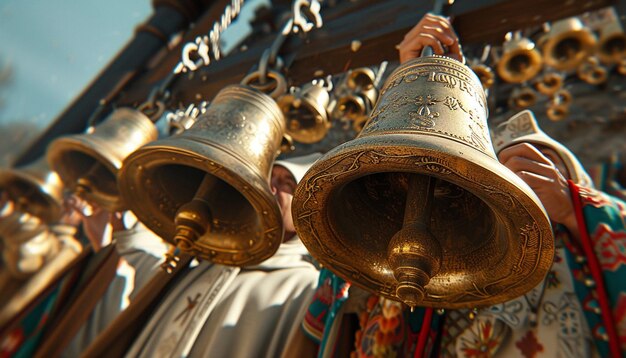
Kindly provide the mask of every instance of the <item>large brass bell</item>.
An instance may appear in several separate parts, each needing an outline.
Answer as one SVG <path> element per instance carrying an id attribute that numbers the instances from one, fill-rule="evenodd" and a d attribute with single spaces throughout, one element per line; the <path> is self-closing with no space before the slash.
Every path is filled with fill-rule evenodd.
<path id="1" fill-rule="evenodd" d="M 57 221 L 61 215 L 61 209 L 63 197 L 63 187 L 60 179 L 56 173 L 50 169 L 44 157 L 43 157 L 27 165 L 19 168 L 8 168 L 0 169 L 0 192 L 4 191 L 9 199 L 14 203 L 16 211 L 30 214 L 39 218 L 46 223 L 51 223 Z"/>
<path id="2" fill-rule="evenodd" d="M 90 202 L 94 202 L 108 211 L 119 211 L 127 208 L 119 194 L 117 182 L 117 175 L 124 159 L 138 148 L 147 143 L 157 138 L 158 132 L 151 119 L 140 111 L 129 108 L 119 108 L 114 111 L 104 122 L 95 127 L 93 133 L 65 136 L 59 138 L 52 142 L 48 148 L 47 159 L 51 167 L 56 171 L 67 188 Z"/>
<path id="3" fill-rule="evenodd" d="M 552 26 L 547 36 L 542 48 L 545 64 L 558 70 L 566 71 L 576 69 L 591 53 L 595 47 L 596 43 L 596 39 L 592 32 L 584 26 L 578 18 L 570 18 L 555 22 Z"/>
<path id="4" fill-rule="evenodd" d="M 231 85 L 221 90 L 204 113 L 191 128 L 179 135 L 156 141 L 142 147 L 126 159 L 119 175 L 120 192 L 130 208 L 145 225 L 160 236 L 186 252 L 216 263 L 239 266 L 259 263 L 275 253 L 282 241 L 283 229 L 280 210 L 269 186 L 271 168 L 285 131 L 285 121 L 281 111 L 271 96 L 244 85 Z"/>
<path id="5" fill-rule="evenodd" d="M 521 37 L 518 33 L 503 44 L 503 54 L 497 65 L 497 74 L 505 81 L 511 83 L 522 83 L 531 79 L 539 73 L 542 67 L 542 58 L 534 43 L 529 38 Z"/>
<path id="6" fill-rule="evenodd" d="M 606 64 L 612 64 L 619 63 L 621 60 L 626 58 L 626 35 L 623 30 L 619 21 L 619 19 L 615 19 L 615 21 L 608 24 L 601 29 L 597 47 L 597 54 L 601 61 Z"/>
<path id="7" fill-rule="evenodd" d="M 296 141 L 309 144 L 317 142 L 323 139 L 326 135 L 331 126 L 327 108 L 330 102 L 330 96 L 328 91 L 332 88 L 332 82 L 320 79 L 312 82 L 306 85 L 301 89 L 293 87 L 288 94 L 283 96 L 278 99 L 278 104 L 285 117 L 287 125 L 286 129 L 288 134 Z"/>
<path id="8" fill-rule="evenodd" d="M 324 265 L 344 279 L 379 295 L 411 305 L 449 308 L 474 307 L 504 302 L 525 293 L 541 282 L 551 265 L 554 247 L 550 222 L 539 200 L 530 188 L 513 173 L 499 163 L 493 150 L 486 121 L 487 111 L 486 97 L 478 79 L 467 67 L 452 59 L 435 56 L 415 59 L 400 65 L 388 79 L 369 121 L 358 137 L 333 149 L 315 163 L 300 182 L 295 194 L 292 209 L 297 232 L 311 254 Z"/>

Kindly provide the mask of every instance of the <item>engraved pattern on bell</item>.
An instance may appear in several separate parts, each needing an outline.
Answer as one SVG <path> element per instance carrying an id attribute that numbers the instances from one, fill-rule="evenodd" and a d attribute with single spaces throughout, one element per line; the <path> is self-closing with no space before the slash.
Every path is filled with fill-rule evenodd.
<path id="1" fill-rule="evenodd" d="M 390 132 L 422 131 L 449 137 L 473 146 L 482 151 L 492 147 L 486 123 L 487 112 L 485 95 L 480 83 L 475 74 L 459 63 L 452 63 L 441 57 L 432 57 L 428 62 L 411 62 L 413 65 L 403 66 L 389 77 L 369 121 L 365 125 L 359 137 L 365 136 L 369 133 Z M 385 119 L 401 114 L 408 115 L 411 121 L 390 121 Z M 464 127 L 455 119 L 460 117 L 469 119 Z"/>
<path id="2" fill-rule="evenodd" d="M 441 261 L 437 271 L 423 287 L 425 294 L 418 305 L 442 308 L 472 308 L 504 302 L 525 293 L 542 280 L 551 264 L 554 246 L 549 219 L 534 192 L 520 179 L 497 161 L 487 132 L 485 100 L 480 82 L 471 71 L 454 60 L 440 57 L 429 57 L 412 60 L 401 66 L 390 76 L 374 111 L 362 134 L 355 139 L 332 150 L 314 164 L 304 177 L 296 191 L 292 207 L 296 228 L 301 239 L 315 258 L 343 278 L 371 292 L 402 302 L 398 292 L 399 282 L 390 264 L 388 250 L 392 237 L 403 228 L 409 178 L 416 175 L 434 178 L 435 184 L 427 227 L 441 248 Z M 433 120 L 425 125 L 415 123 L 414 118 L 420 116 Z M 440 81 L 427 81 L 440 73 L 445 74 Z M 401 245 L 422 245 L 419 241 L 412 242 L 401 241 Z M 399 252 L 414 252 L 407 247 Z"/>
<path id="3" fill-rule="evenodd" d="M 193 126 L 180 135 L 156 141 L 141 148 L 127 158 L 120 173 L 120 190 L 139 219 L 162 238 L 175 244 L 178 239 L 185 251 L 201 258 L 225 265 L 242 266 L 256 264 L 273 255 L 282 241 L 283 228 L 279 208 L 269 188 L 269 178 L 274 158 L 281 143 L 285 127 L 284 118 L 274 100 L 265 94 L 243 85 L 235 85 L 223 88 Z M 200 202 L 208 213 L 196 211 Z M 186 235 L 195 228 L 200 230 L 191 237 Z M 195 206 L 187 207 L 191 202 L 196 202 Z M 194 220 L 201 215 L 202 220 Z"/>

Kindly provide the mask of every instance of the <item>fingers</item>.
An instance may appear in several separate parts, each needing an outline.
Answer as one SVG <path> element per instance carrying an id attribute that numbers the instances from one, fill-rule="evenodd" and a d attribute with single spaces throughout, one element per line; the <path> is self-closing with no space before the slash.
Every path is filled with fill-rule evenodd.
<path id="1" fill-rule="evenodd" d="M 506 148 L 499 153 L 498 156 L 499 161 L 504 164 L 514 157 L 521 157 L 537 162 L 548 165 L 553 167 L 555 165 L 534 146 L 528 143 L 520 143 L 507 148 Z"/>
<path id="2" fill-rule="evenodd" d="M 548 180 L 552 181 L 556 180 L 556 175 L 557 177 L 555 166 L 547 164 L 538 162 L 524 157 L 516 156 L 511 158 L 506 161 L 501 163 L 507 167 L 507 168 L 516 173 L 522 172 L 526 172 L 534 174 L 545 178 Z"/>
<path id="3" fill-rule="evenodd" d="M 426 46 L 432 47 L 435 54 L 449 56 L 461 61 L 463 60 L 461 49 L 458 38 L 447 18 L 431 14 L 426 14 L 417 25 L 406 34 L 403 40 L 397 47 L 400 52 L 400 61 L 402 62 L 420 56 L 422 49 Z"/>
<path id="4" fill-rule="evenodd" d="M 552 179 L 531 172 L 525 171 L 520 171 L 515 173 L 519 177 L 529 186 L 536 192 L 538 192 L 538 189 L 545 188 L 554 182 Z"/>

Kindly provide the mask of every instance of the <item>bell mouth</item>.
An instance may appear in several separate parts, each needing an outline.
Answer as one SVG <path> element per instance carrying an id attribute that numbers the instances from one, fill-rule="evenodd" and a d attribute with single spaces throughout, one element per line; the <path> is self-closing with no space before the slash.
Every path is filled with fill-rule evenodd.
<path id="1" fill-rule="evenodd" d="M 275 198 L 271 195 L 268 180 L 262 178 L 242 162 L 235 162 L 217 147 L 207 146 L 197 153 L 191 148 L 192 143 L 180 138 L 168 138 L 143 147 L 128 157 L 120 173 L 120 191 L 137 217 L 164 240 L 173 244 L 177 231 L 175 222 L 176 214 L 183 205 L 191 202 L 205 177 L 211 189 L 205 199 L 212 216 L 209 230 L 194 241 L 190 251 L 199 258 L 226 265 L 242 266 L 260 263 L 274 254 L 282 242 L 283 232 L 280 210 Z"/>
<path id="2" fill-rule="evenodd" d="M 387 242 L 402 228 L 409 177 L 412 173 L 400 172 L 384 172 L 365 175 L 336 188 L 329 198 L 329 216 L 342 219 L 328 223 L 334 233 L 347 246 L 354 249 L 356 255 L 365 255 L 367 250 L 383 254 L 375 258 L 374 266 L 383 267 L 386 263 Z M 460 276 L 471 267 L 476 269 L 485 270 L 502 262 L 510 245 L 498 226 L 497 213 L 485 202 L 470 192 L 448 181 L 437 179 L 434 191 L 434 197 L 429 229 L 440 243 L 444 253 L 444 261 L 451 256 L 459 258 L 452 269 L 441 273 L 448 275 Z"/>
<path id="3" fill-rule="evenodd" d="M 541 56 L 538 51 L 534 50 L 518 49 L 505 54 L 498 65 L 498 73 L 502 79 L 510 83 L 521 83 L 531 79 L 538 74 L 542 67 L 542 61 Z"/>
<path id="4" fill-rule="evenodd" d="M 315 258 L 342 278 L 367 290 L 398 301 L 397 291 L 399 283 L 394 276 L 387 257 L 387 248 L 391 239 L 402 227 L 408 174 L 426 175 L 436 178 L 433 209 L 430 221 L 430 232 L 439 242 L 443 253 L 440 269 L 424 287 L 425 293 L 421 306 L 447 308 L 471 308 L 504 302 L 526 293 L 543 279 L 552 262 L 554 246 L 550 223 L 536 196 L 520 179 L 490 156 L 464 144 L 434 136 L 429 136 L 385 133 L 384 139 L 378 136 L 358 138 L 333 150 L 315 164 L 304 177 L 295 194 L 293 206 L 294 221 L 301 239 Z"/>
<path id="5" fill-rule="evenodd" d="M 200 169 L 183 165 L 161 165 L 146 174 L 151 177 L 150 191 L 155 195 L 148 195 L 148 205 L 159 207 L 161 196 L 166 194 L 168 202 L 184 204 L 192 201 L 201 183 L 207 175 L 211 189 L 211 195 L 207 198 L 206 203 L 210 209 L 213 216 L 210 229 L 196 244 L 205 250 L 212 251 L 214 256 L 217 251 L 235 254 L 239 252 L 248 250 L 254 246 L 254 239 L 262 230 L 262 226 L 254 207 L 250 203 L 237 189 L 219 178 Z M 240 237 L 240 240 L 234 240 L 233 237 Z M 176 212 L 167 214 L 176 216 Z"/>
<path id="6" fill-rule="evenodd" d="M 563 33 L 548 41 L 543 48 L 544 58 L 546 64 L 558 70 L 571 70 L 576 68 L 586 58 L 588 53 L 594 48 L 596 40 L 593 35 L 584 31 L 576 31 Z"/>
<path id="7" fill-rule="evenodd" d="M 52 169 L 56 171 L 64 185 L 81 197 L 91 203 L 95 203 L 104 209 L 111 212 L 124 210 L 125 206 L 120 196 L 117 183 L 117 174 L 122 162 L 105 156 L 112 151 L 106 146 L 93 139 L 84 140 L 80 137 L 74 138 L 60 138 L 51 144 L 47 159 Z"/>
<path id="8" fill-rule="evenodd" d="M 296 141 L 307 144 L 315 143 L 320 141 L 324 138 L 330 127 L 326 116 L 324 115 L 325 109 L 318 105 L 302 99 L 297 107 L 293 102 L 281 104 L 280 107 L 284 114 L 286 122 L 286 132 Z"/>
<path id="9" fill-rule="evenodd" d="M 600 43 L 599 48 L 598 54 L 602 61 L 602 62 L 611 64 L 616 63 L 626 56 L 626 35 L 623 33 L 618 33 L 604 40 Z"/>

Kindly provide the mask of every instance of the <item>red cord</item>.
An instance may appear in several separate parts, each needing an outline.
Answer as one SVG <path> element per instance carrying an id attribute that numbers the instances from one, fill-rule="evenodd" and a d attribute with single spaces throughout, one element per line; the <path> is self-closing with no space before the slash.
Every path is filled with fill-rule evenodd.
<path id="1" fill-rule="evenodd" d="M 582 246 L 589 265 L 590 270 L 597 287 L 598 297 L 601 310 L 602 319 L 604 320 L 609 340 L 609 348 L 613 357 L 621 357 L 621 350 L 619 346 L 619 342 L 615 327 L 607 294 L 605 287 L 601 269 L 598 261 L 595 255 L 583 215 L 582 206 L 580 195 L 579 187 L 570 180 L 568 180 L 568 183 L 574 207 L 576 217 L 581 237 Z"/>
<path id="2" fill-rule="evenodd" d="M 424 320 L 419 335 L 418 340 L 414 354 L 414 358 L 423 358 L 427 340 L 430 334 L 432 318 L 433 314 L 433 308 L 425 308 Z"/>

